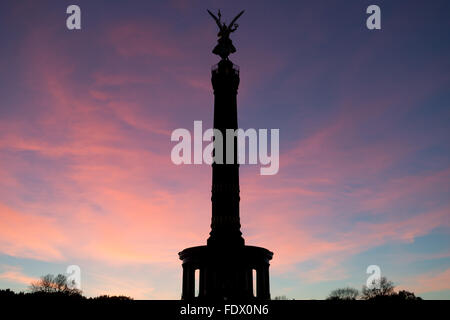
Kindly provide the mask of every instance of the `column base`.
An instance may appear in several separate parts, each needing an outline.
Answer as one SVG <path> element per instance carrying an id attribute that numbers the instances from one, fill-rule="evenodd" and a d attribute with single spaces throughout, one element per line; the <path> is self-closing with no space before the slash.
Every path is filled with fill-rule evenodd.
<path id="1" fill-rule="evenodd" d="M 270 299 L 269 272 L 269 263 L 274 253 L 264 248 L 253 246 L 220 247 L 208 246 L 198 246 L 185 249 L 178 254 L 183 263 L 183 282 L 182 299 L 187 300 L 221 300 L 254 299 L 263 300 Z M 198 288 L 196 287 L 195 272 L 198 268 L 199 272 Z M 256 270 L 256 279 L 253 279 L 254 270 Z M 253 286 L 256 281 L 256 288 Z"/>

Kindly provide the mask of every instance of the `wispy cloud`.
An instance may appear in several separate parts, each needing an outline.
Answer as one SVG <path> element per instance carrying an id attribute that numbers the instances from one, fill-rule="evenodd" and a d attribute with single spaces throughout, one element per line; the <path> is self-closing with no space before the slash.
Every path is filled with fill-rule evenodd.
<path id="1" fill-rule="evenodd" d="M 37 280 L 38 279 L 23 274 L 22 269 L 19 267 L 4 265 L 0 267 L 4 270 L 0 273 L 0 279 L 10 282 L 17 283 L 25 285 L 29 285 L 33 282 Z"/>

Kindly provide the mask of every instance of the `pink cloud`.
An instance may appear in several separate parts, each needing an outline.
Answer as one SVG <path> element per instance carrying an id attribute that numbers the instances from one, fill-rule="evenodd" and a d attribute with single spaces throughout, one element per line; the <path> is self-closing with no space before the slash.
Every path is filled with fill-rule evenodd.
<path id="1" fill-rule="evenodd" d="M 58 228 L 55 220 L 51 218 L 43 216 L 39 216 L 34 214 L 26 214 L 18 212 L 0 203 L 0 250 L 5 254 L 28 258 L 51 261 L 57 261 L 63 259 L 63 254 L 60 249 L 60 246 L 68 241 L 65 235 Z"/>
<path id="2" fill-rule="evenodd" d="M 268 247 L 276 253 L 272 263 L 275 273 L 293 271 L 293 266 L 301 262 L 314 261 L 318 263 L 312 274 L 302 271 L 306 278 L 318 281 L 325 281 L 334 275 L 336 279 L 346 274 L 339 265 L 353 255 L 363 252 L 371 248 L 391 243 L 411 243 L 418 237 L 428 234 L 437 228 L 450 226 L 447 218 L 450 211 L 449 206 L 424 208 L 417 214 L 391 214 L 391 210 L 410 202 L 416 201 L 421 202 L 419 195 L 430 196 L 426 194 L 434 187 L 445 186 L 448 181 L 448 170 L 436 173 L 408 177 L 399 180 L 395 179 L 389 184 L 381 183 L 373 190 L 365 186 L 366 190 L 344 193 L 337 198 L 335 188 L 330 188 L 330 181 L 298 179 L 298 184 L 306 186 L 306 190 L 291 188 L 291 177 L 280 175 L 273 177 L 245 177 L 242 182 L 242 194 L 243 198 L 241 214 L 244 228 L 247 232 L 247 242 Z M 362 211 L 371 210 L 377 218 L 370 222 L 352 222 Z M 326 186 L 323 191 L 315 192 L 317 186 Z M 402 196 L 395 196 L 398 189 Z M 263 183 L 264 180 L 269 180 L 270 184 Z M 345 206 L 335 202 L 343 201 Z M 282 192 L 269 192 L 274 189 Z M 375 199 L 384 199 L 382 203 Z"/>
<path id="3" fill-rule="evenodd" d="M 4 272 L 0 273 L 0 279 L 10 282 L 18 283 L 21 284 L 25 285 L 29 285 L 37 280 L 36 278 L 30 277 L 22 273 L 22 272 L 21 268 L 12 266 L 3 266 Z"/>
<path id="4" fill-rule="evenodd" d="M 450 269 L 447 269 L 443 271 L 436 271 L 428 272 L 414 276 L 404 280 L 398 289 L 401 290 L 411 290 L 417 293 L 423 293 L 450 290 Z"/>

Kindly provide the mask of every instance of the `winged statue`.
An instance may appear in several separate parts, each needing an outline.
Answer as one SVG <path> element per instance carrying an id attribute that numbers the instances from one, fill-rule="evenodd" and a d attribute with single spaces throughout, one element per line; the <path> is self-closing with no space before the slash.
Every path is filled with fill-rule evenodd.
<path id="1" fill-rule="evenodd" d="M 215 47 L 212 52 L 217 55 L 218 55 L 223 59 L 227 60 L 229 55 L 230 54 L 236 52 L 236 48 L 234 46 L 230 37 L 231 33 L 237 30 L 238 26 L 236 22 L 240 16 L 244 13 L 244 10 L 239 13 L 231 22 L 228 26 L 226 23 L 221 21 L 221 13 L 219 9 L 217 17 L 209 10 L 207 10 L 210 15 L 215 21 L 218 27 L 219 27 L 219 31 L 217 35 L 219 38 L 218 43 Z"/>

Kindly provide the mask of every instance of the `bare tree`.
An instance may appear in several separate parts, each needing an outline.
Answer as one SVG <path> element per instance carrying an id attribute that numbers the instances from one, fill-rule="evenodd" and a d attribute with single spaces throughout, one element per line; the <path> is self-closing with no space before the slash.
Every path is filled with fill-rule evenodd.
<path id="1" fill-rule="evenodd" d="M 102 295 L 89 299 L 100 301 L 131 301 L 134 299 L 130 297 L 129 296 L 119 295 L 116 296 L 116 295 L 111 296 L 107 295 Z"/>
<path id="2" fill-rule="evenodd" d="M 30 290 L 33 293 L 40 292 L 49 293 L 54 291 L 54 289 L 52 285 L 54 276 L 50 274 L 45 275 L 41 277 L 38 281 L 31 283 Z"/>
<path id="3" fill-rule="evenodd" d="M 395 287 L 393 282 L 388 280 L 386 277 L 382 277 L 378 280 L 373 281 L 371 286 L 369 287 L 365 285 L 363 286 L 362 291 L 362 299 L 367 300 L 374 299 L 382 297 L 387 297 L 396 294 L 394 290 Z"/>
<path id="4" fill-rule="evenodd" d="M 345 287 L 347 288 L 342 288 L 336 289 L 332 291 L 331 292 L 327 298 L 327 300 L 356 300 L 359 295 L 359 291 L 357 289 L 349 287 Z"/>
<path id="5" fill-rule="evenodd" d="M 290 299 L 285 295 L 280 295 L 282 296 L 276 296 L 272 299 L 275 300 L 292 300 Z"/>
<path id="6" fill-rule="evenodd" d="M 67 278 L 64 274 L 59 274 L 55 276 L 51 274 L 46 275 L 41 277 L 38 281 L 31 283 L 30 288 L 31 293 L 47 293 L 45 294 L 54 293 L 68 295 L 81 295 L 81 290 L 77 289 L 70 284 Z"/>

